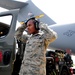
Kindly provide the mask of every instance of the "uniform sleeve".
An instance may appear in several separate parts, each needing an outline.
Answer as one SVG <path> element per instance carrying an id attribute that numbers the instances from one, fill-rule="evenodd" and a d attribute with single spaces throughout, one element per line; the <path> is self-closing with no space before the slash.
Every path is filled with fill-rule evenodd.
<path id="1" fill-rule="evenodd" d="M 23 35 L 23 33 L 26 28 L 24 25 L 19 27 L 18 27 L 16 31 L 15 36 L 17 40 L 20 40 L 25 43 L 27 41 L 28 37 L 28 35 L 27 34 Z"/>
<path id="2" fill-rule="evenodd" d="M 55 41 L 57 37 L 57 33 L 48 27 L 48 25 L 43 23 L 40 23 L 40 27 L 41 31 L 43 31 L 44 32 L 45 44 L 48 45 L 54 41 L 54 39 Z"/>

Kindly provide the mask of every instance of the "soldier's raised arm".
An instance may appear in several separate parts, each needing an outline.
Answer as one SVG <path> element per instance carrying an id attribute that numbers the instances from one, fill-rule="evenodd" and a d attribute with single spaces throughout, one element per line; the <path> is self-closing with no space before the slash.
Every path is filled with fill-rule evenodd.
<path id="1" fill-rule="evenodd" d="M 40 26 L 41 32 L 42 30 L 44 32 L 44 36 L 46 45 L 48 45 L 55 40 L 56 40 L 57 36 L 57 33 L 48 27 L 48 25 L 44 23 L 40 22 Z"/>
<path id="2" fill-rule="evenodd" d="M 24 30 L 26 29 L 26 25 L 21 25 L 23 26 L 18 27 L 15 34 L 16 39 L 21 41 L 25 43 L 27 41 L 28 37 L 28 35 L 26 34 L 23 35 Z"/>

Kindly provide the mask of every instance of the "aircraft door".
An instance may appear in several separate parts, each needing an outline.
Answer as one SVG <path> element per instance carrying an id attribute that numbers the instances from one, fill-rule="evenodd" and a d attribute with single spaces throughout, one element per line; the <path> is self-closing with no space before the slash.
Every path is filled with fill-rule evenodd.
<path id="1" fill-rule="evenodd" d="M 0 13 L 0 75 L 6 75 L 6 73 L 9 75 L 10 75 L 10 73 L 7 73 L 8 70 L 9 72 L 11 71 L 11 68 L 10 68 L 15 58 L 15 50 L 17 50 L 15 49 L 15 38 L 14 38 L 14 34 L 15 34 L 16 22 L 17 21 L 17 16 L 18 16 L 19 9 L 11 10 L 10 11 L 2 12 L 2 13 Z M 3 72 L 6 71 L 6 73 L 5 74 Z M 7 68 L 6 67 L 7 67 Z M 6 68 L 6 69 L 5 69 Z"/>

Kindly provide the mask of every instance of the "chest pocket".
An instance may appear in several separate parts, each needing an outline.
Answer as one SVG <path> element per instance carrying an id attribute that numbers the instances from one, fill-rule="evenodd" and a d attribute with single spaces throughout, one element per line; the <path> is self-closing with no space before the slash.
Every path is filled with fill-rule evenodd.
<path id="1" fill-rule="evenodd" d="M 44 42 L 44 38 L 40 37 L 42 36 L 37 37 L 39 36 L 32 38 L 28 39 L 27 43 L 25 43 L 29 46 L 34 47 L 38 47 L 36 46 L 40 47 Z"/>
<path id="2" fill-rule="evenodd" d="M 35 46 L 35 45 L 40 47 L 44 42 L 44 39 L 40 37 L 35 38 L 37 37 L 35 37 L 33 41 L 33 45 Z"/>
<path id="3" fill-rule="evenodd" d="M 43 43 L 43 42 L 42 38 L 41 40 L 39 39 L 35 39 L 33 42 L 33 44 L 39 45 Z"/>

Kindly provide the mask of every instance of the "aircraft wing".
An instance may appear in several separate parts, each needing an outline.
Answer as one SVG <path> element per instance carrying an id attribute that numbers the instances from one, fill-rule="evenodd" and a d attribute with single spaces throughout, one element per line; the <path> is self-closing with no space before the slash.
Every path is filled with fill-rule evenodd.
<path id="1" fill-rule="evenodd" d="M 29 3 L 19 2 L 19 1 L 7 0 L 0 0 L 0 7 L 2 7 L 10 10 L 11 9 L 18 9 L 23 7 Z"/>
<path id="2" fill-rule="evenodd" d="M 47 23 L 49 25 L 55 24 L 57 23 L 53 20 L 52 19 L 52 18 L 47 15 L 43 10 L 44 9 L 40 9 L 37 5 L 36 7 L 36 3 L 35 5 L 34 2 L 31 0 L 26 1 L 26 0 L 23 2 L 12 0 L 0 0 L 0 7 L 10 10 L 11 8 L 11 10 L 14 9 L 20 9 L 18 16 L 18 19 L 17 19 L 19 22 L 24 21 L 28 18 L 29 18 L 28 13 L 31 12 L 36 16 L 42 14 L 44 14 L 44 18 L 40 18 L 40 21 Z"/>

